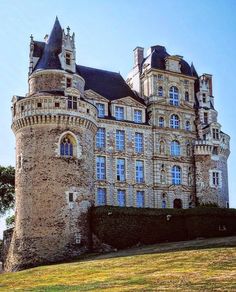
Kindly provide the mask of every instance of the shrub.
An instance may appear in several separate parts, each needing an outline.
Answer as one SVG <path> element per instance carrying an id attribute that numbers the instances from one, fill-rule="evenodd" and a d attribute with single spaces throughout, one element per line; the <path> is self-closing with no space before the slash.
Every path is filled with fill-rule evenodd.
<path id="1" fill-rule="evenodd" d="M 236 209 L 209 208 L 201 207 L 190 209 L 151 209 L 105 206 L 95 207 L 91 210 L 91 225 L 93 233 L 103 242 L 117 248 L 125 248 L 139 244 L 151 244 L 159 242 L 170 241 L 188 240 L 200 237 L 211 237 L 224 236 L 236 234 Z"/>

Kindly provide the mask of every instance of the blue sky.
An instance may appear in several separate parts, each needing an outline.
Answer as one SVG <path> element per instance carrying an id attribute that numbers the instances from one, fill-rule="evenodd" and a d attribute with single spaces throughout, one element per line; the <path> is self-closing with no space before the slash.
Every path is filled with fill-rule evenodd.
<path id="1" fill-rule="evenodd" d="M 199 74 L 206 73 L 213 74 L 213 93 L 215 97 L 215 106 L 219 113 L 219 120 L 222 125 L 222 130 L 231 135 L 231 153 L 228 166 L 229 172 L 230 206 L 236 208 L 236 132 L 234 128 L 235 123 L 236 95 L 234 90 L 236 62 L 236 0 L 205 0 L 193 1 L 177 0 L 161 1 L 121 0 L 117 1 L 101 0 L 74 1 L 52 0 L 42 0 L 38 1 L 26 0 L 0 0 L 0 34 L 1 44 L 0 48 L 1 72 L 1 122 L 0 133 L 4 143 L 1 143 L 0 160 L 1 165 L 15 165 L 14 148 L 14 136 L 10 129 L 11 123 L 11 115 L 10 111 L 11 99 L 14 94 L 25 95 L 28 89 L 27 82 L 29 46 L 29 37 L 32 32 L 36 40 L 43 40 L 45 34 L 50 32 L 57 14 L 63 27 L 70 26 L 76 35 L 77 63 L 98 68 L 120 72 L 125 78 L 133 63 L 133 49 L 137 46 L 147 47 L 158 44 L 166 46 L 168 53 L 182 55 L 189 62 L 193 62 Z M 3 225 L 0 218 L 0 238 Z"/>

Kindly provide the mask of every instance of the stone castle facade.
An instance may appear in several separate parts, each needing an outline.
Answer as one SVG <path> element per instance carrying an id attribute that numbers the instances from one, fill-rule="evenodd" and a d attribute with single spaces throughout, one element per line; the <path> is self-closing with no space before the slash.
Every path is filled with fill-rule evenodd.
<path id="1" fill-rule="evenodd" d="M 221 131 L 221 126 L 218 122 L 212 90 L 212 76 L 208 74 L 198 75 L 193 65 L 189 65 L 180 55 L 169 55 L 163 46 L 151 46 L 145 58 L 143 48 L 137 47 L 134 51 L 134 65 L 126 81 L 117 73 L 76 65 L 76 58 L 74 34 L 70 35 L 70 29 L 63 31 L 57 18 L 52 33 L 42 42 L 35 41 L 31 36 L 30 49 L 29 82 L 29 92 L 25 97 L 14 96 L 12 102 L 12 128 L 16 137 L 16 223 L 4 264 L 5 270 L 15 270 L 47 262 L 52 262 L 74 257 L 92 247 L 88 217 L 88 210 L 93 205 L 107 205 L 154 208 L 190 208 L 202 203 L 214 203 L 222 207 L 229 207 L 228 192 L 227 161 L 229 153 L 229 136 Z"/>

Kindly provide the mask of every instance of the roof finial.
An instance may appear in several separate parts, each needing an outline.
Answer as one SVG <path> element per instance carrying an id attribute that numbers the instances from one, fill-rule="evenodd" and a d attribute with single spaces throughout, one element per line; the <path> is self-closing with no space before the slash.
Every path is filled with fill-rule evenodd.
<path id="1" fill-rule="evenodd" d="M 67 30 L 67 35 L 70 35 L 70 27 L 68 25 Z"/>

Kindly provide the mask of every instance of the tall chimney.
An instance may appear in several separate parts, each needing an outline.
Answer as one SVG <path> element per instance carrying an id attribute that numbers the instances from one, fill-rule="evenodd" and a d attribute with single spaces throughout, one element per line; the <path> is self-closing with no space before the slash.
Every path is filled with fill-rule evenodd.
<path id="1" fill-rule="evenodd" d="M 142 62 L 144 58 L 144 48 L 140 47 L 136 47 L 134 50 L 134 67 L 139 66 Z"/>

